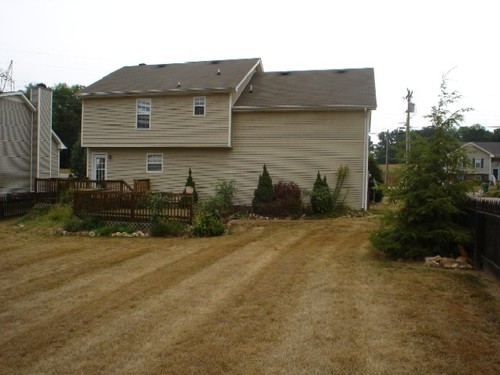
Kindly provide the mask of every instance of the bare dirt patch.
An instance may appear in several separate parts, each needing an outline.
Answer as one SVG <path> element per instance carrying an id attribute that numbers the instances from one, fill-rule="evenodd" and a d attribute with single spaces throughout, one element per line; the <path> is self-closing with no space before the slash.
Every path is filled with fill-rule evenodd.
<path id="1" fill-rule="evenodd" d="M 12 221 L 0 223 L 0 374 L 81 374 L 252 373 L 425 374 L 434 373 L 467 374 L 500 374 L 500 304 L 497 283 L 479 272 L 427 269 L 420 263 L 390 262 L 372 251 L 367 234 L 376 224 L 376 217 L 316 221 L 241 222 L 232 235 L 212 239 L 96 238 L 57 237 L 19 230 Z"/>

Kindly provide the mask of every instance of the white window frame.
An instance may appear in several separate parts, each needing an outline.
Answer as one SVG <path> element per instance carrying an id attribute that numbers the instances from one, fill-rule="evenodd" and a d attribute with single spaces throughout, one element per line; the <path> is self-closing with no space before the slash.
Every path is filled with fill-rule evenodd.
<path id="1" fill-rule="evenodd" d="M 163 157 L 163 153 L 147 153 L 146 158 L 146 172 L 149 173 L 162 173 L 163 171 L 163 163 L 164 159 Z M 160 170 L 150 170 L 150 166 L 153 165 L 157 165 L 159 164 L 160 166 Z M 156 157 L 154 156 L 159 157 L 159 161 L 153 161 L 155 162 L 150 161 L 150 157 Z"/>
<path id="2" fill-rule="evenodd" d="M 136 101 L 136 129 L 141 130 L 147 130 L 151 129 L 151 120 L 152 104 L 151 99 L 147 98 L 138 98 Z M 139 115 L 147 115 L 149 116 L 148 121 L 148 127 L 139 127 Z M 149 110 L 147 111 L 140 107 L 140 103 L 148 103 L 149 107 Z"/>
<path id="3" fill-rule="evenodd" d="M 198 96 L 193 98 L 193 116 L 205 116 L 206 112 L 206 97 L 204 96 Z M 201 114 L 197 114 L 196 111 L 197 108 L 203 108 L 203 113 Z M 201 102 L 202 100 L 202 104 Z"/>
<path id="4" fill-rule="evenodd" d="M 484 167 L 484 158 L 473 158 L 473 162 L 474 168 L 479 169 L 485 168 Z"/>

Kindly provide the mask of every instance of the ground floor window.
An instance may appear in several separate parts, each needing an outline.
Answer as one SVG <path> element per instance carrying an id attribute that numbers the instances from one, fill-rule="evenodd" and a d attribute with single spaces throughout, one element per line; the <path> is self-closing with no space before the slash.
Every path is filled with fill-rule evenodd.
<path id="1" fill-rule="evenodd" d="M 163 171 L 163 154 L 147 154 L 147 172 L 155 173 L 159 173 Z"/>

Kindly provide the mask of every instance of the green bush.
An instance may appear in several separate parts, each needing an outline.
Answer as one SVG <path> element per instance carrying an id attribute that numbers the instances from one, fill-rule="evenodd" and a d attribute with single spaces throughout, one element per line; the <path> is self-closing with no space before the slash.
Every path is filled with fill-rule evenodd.
<path id="1" fill-rule="evenodd" d="M 320 172 L 318 171 L 316 179 L 314 183 L 313 188 L 311 195 L 311 208 L 314 213 L 327 213 L 331 211 L 333 207 L 333 200 L 331 192 L 325 176 L 322 179 Z"/>
<path id="2" fill-rule="evenodd" d="M 267 170 L 266 164 L 263 167 L 263 173 L 259 177 L 258 185 L 256 190 L 254 192 L 254 197 L 252 201 L 252 205 L 253 209 L 257 212 L 260 205 L 264 203 L 268 203 L 274 201 L 274 189 L 273 185 L 272 180 Z"/>
<path id="3" fill-rule="evenodd" d="M 276 217 L 300 217 L 303 212 L 303 207 L 300 188 L 296 183 L 279 181 L 273 188 L 274 192 L 274 200 L 270 202 L 261 203 L 257 210 L 257 214 Z"/>
<path id="4" fill-rule="evenodd" d="M 218 236 L 224 234 L 226 227 L 224 223 L 221 218 L 216 215 L 208 214 L 199 214 L 194 217 L 192 231 L 193 229 L 193 235 L 201 237 L 205 237 Z"/>
<path id="5" fill-rule="evenodd" d="M 71 232 L 75 232 L 82 231 L 84 226 L 83 220 L 75 216 L 74 216 L 65 222 L 63 227 L 65 231 Z"/>
<path id="6" fill-rule="evenodd" d="M 184 233 L 185 229 L 185 225 L 177 220 L 161 220 L 153 223 L 151 231 L 151 236 L 156 237 L 173 237 L 180 236 Z"/>

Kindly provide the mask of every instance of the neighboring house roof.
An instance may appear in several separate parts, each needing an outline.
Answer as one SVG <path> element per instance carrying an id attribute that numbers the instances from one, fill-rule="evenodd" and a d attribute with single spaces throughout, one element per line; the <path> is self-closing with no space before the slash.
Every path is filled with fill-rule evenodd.
<path id="1" fill-rule="evenodd" d="M 376 109 L 376 98 L 374 72 L 372 68 L 360 69 L 325 70 L 258 73 L 255 74 L 234 106 L 235 110 L 279 109 L 336 108 L 348 109 L 365 108 Z"/>
<path id="2" fill-rule="evenodd" d="M 469 145 L 472 145 L 476 147 L 489 154 L 490 154 L 490 157 L 500 158 L 500 142 L 469 142 L 462 147 L 465 147 Z"/>
<path id="3" fill-rule="evenodd" d="M 129 66 L 121 68 L 82 90 L 77 95 L 78 97 L 136 95 L 145 94 L 161 94 L 168 93 L 217 91 L 224 92 L 234 92 L 238 87 L 254 70 L 262 71 L 262 64 L 259 58 L 245 59 L 166 64 Z"/>
<path id="4" fill-rule="evenodd" d="M 6 98 L 16 96 L 20 97 L 21 99 L 32 112 L 36 112 L 36 108 L 32 102 L 26 97 L 22 91 L 13 91 L 15 92 L 10 92 L 0 93 L 0 99 L 2 98 Z M 58 146 L 58 149 L 61 150 L 67 149 L 67 148 L 61 140 L 53 130 L 51 130 L 52 137 Z"/>
<path id="5" fill-rule="evenodd" d="M 52 138 L 56 143 L 58 147 L 59 150 L 62 150 L 67 149 L 67 148 L 61 140 L 53 130 L 51 131 L 52 137 Z"/>
<path id="6" fill-rule="evenodd" d="M 0 91 L 0 98 L 6 98 L 14 96 L 19 96 L 23 102 L 27 105 L 30 110 L 34 112 L 36 111 L 36 108 L 30 100 L 26 97 L 22 91 L 14 91 L 12 92 L 7 92 L 1 93 Z"/>

